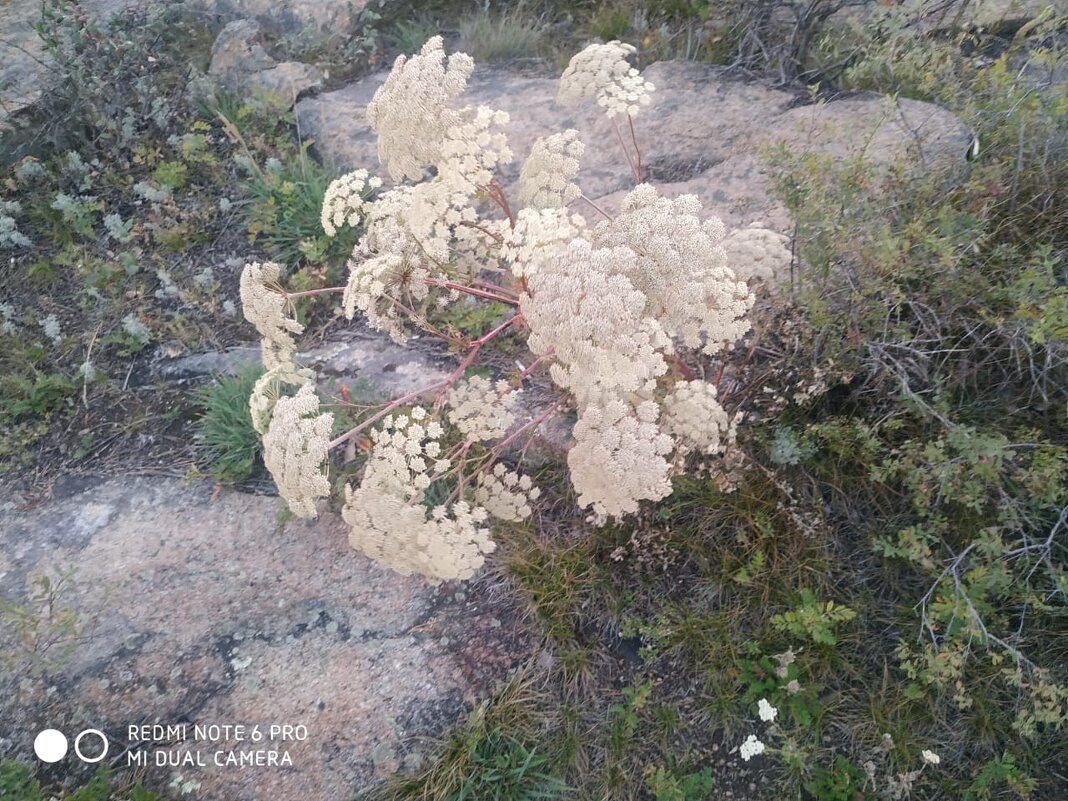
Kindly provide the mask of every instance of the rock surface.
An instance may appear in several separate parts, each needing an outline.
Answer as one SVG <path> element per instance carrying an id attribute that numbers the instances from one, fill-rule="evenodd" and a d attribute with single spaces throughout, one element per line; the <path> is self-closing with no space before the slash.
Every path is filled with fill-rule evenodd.
<path id="1" fill-rule="evenodd" d="M 210 484 L 136 477 L 67 488 L 69 494 L 24 512 L 0 505 L 0 587 L 8 600 L 23 601 L 33 578 L 58 566 L 78 566 L 73 583 L 59 595 L 58 607 L 74 609 L 86 628 L 84 637 L 48 679 L 31 679 L 19 670 L 24 649 L 11 629 L 0 628 L 0 651 L 15 658 L 14 670 L 0 676 L 0 755 L 31 759 L 34 733 L 49 726 L 72 735 L 89 727 L 106 732 L 113 755 L 128 747 L 166 754 L 199 753 L 208 766 L 150 769 L 152 781 L 188 784 L 194 797 L 236 801 L 247 799 L 344 798 L 406 764 L 418 763 L 412 739 L 454 725 L 465 706 L 484 697 L 530 647 L 518 623 L 502 623 L 473 586 L 431 588 L 418 579 L 398 577 L 350 549 L 339 516 L 325 512 L 318 521 L 279 522 L 282 503 L 276 498 L 212 491 Z M 141 746 L 127 739 L 129 724 L 191 724 L 306 725 L 307 739 L 300 741 L 192 741 Z M 293 767 L 216 767 L 213 752 L 220 751 L 287 750 Z M 70 776 L 76 765 L 62 765 Z"/>
<path id="2" fill-rule="evenodd" d="M 253 20 L 241 19 L 227 24 L 217 37 L 212 49 L 212 57 L 208 73 L 218 83 L 238 91 L 249 91 L 274 98 L 283 107 L 288 109 L 300 94 L 310 89 L 321 87 L 322 75 L 316 67 L 298 62 L 277 62 L 265 50 L 259 23 Z"/>
<path id="3" fill-rule="evenodd" d="M 227 17 L 253 18 L 282 33 L 297 34 L 306 32 L 328 36 L 350 32 L 358 14 L 369 4 L 368 0 L 199 0 L 209 11 Z M 370 4 L 378 6 L 382 3 L 371 0 Z"/>
<path id="4" fill-rule="evenodd" d="M 692 191 L 702 197 L 708 209 L 733 226 L 759 221 L 784 231 L 790 227 L 786 210 L 770 196 L 771 181 L 763 157 L 768 148 L 784 143 L 795 152 L 820 152 L 840 158 L 861 153 L 875 166 L 906 158 L 922 163 L 962 163 L 969 135 L 957 117 L 937 106 L 907 99 L 888 107 L 882 97 L 865 94 L 821 104 L 807 104 L 803 95 L 728 76 L 722 69 L 690 62 L 672 61 L 653 64 L 643 74 L 656 85 L 652 103 L 635 121 L 636 134 L 650 178 L 668 197 Z M 511 115 L 507 130 L 516 161 L 503 170 L 502 182 L 513 197 L 520 164 L 536 138 L 570 127 L 576 128 L 587 147 L 578 182 L 586 195 L 609 207 L 634 183 L 611 123 L 596 106 L 570 110 L 555 103 L 557 79 L 521 76 L 477 67 L 463 102 L 501 108 Z M 329 159 L 344 167 L 367 167 L 378 172 L 375 138 L 366 121 L 365 108 L 385 76 L 377 73 L 344 88 L 300 101 L 296 109 L 303 130 L 316 139 L 319 149 Z M 576 200 L 574 207 L 581 211 L 584 204 Z"/>
<path id="5" fill-rule="evenodd" d="M 40 18 L 40 3 L 24 0 L 12 0 L 12 2 L 0 3 L 0 133 L 4 132 L 9 117 L 31 104 L 39 97 L 48 72 L 47 57 L 44 46 L 33 27 Z"/>

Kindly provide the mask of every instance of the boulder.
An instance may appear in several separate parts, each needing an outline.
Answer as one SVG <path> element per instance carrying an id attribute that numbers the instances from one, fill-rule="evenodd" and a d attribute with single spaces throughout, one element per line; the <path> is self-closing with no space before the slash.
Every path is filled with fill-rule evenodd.
<path id="1" fill-rule="evenodd" d="M 266 51 L 259 22 L 242 18 L 227 24 L 217 37 L 212 49 L 212 57 L 208 73 L 216 82 L 233 90 L 248 92 L 274 99 L 287 110 L 303 92 L 322 86 L 322 76 L 318 69 L 310 65 L 297 62 L 278 62 Z"/>

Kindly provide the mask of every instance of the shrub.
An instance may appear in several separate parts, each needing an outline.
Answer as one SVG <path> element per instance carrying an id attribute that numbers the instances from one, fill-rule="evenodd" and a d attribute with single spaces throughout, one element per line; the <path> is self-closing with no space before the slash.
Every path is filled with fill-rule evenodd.
<path id="1" fill-rule="evenodd" d="M 513 157 L 500 127 L 507 115 L 485 107 L 452 108 L 474 66 L 470 57 L 459 53 L 446 60 L 439 36 L 409 60 L 401 56 L 366 111 L 379 137 L 379 154 L 393 181 L 416 181 L 383 191 L 381 180 L 361 168 L 331 183 L 323 201 L 321 223 L 328 236 L 358 225 L 363 232 L 351 256 L 347 286 L 317 290 L 341 292 L 346 318 L 360 312 L 369 324 L 403 343 L 412 326 L 449 341 L 464 357 L 449 377 L 393 401 L 346 433 L 328 440 L 334 414 L 321 411 L 306 371 L 294 364 L 295 336 L 304 328 L 286 313 L 293 301 L 318 291 L 287 292 L 279 286 L 281 268 L 273 263 L 247 265 L 240 281 L 245 314 L 262 335 L 265 373 L 250 398 L 254 423 L 264 434 L 265 461 L 294 513 L 314 516 L 315 500 L 330 490 L 324 466 L 328 452 L 378 422 L 360 485 L 346 487 L 344 512 L 353 546 L 403 573 L 418 572 L 434 580 L 470 577 L 495 546 L 484 523 L 488 517 L 528 517 L 539 490 L 516 468 L 503 462 L 508 446 L 532 435 L 545 420 L 569 405 L 579 414 L 568 462 L 579 505 L 590 509 L 595 523 L 637 511 L 641 501 L 660 499 L 671 493 L 670 477 L 689 452 L 718 453 L 731 442 L 735 428 L 712 383 L 696 380 L 684 358 L 717 357 L 749 328 L 750 291 L 725 262 L 722 223 L 698 218 L 701 203 L 692 195 L 669 201 L 643 181 L 644 168 L 632 132 L 627 154 L 636 184 L 617 217 L 591 226 L 564 206 L 582 195 L 573 181 L 585 146 L 571 130 L 538 140 L 521 172 L 520 205 L 512 205 L 493 173 Z M 614 42 L 588 47 L 572 59 L 561 80 L 559 100 L 567 105 L 596 100 L 614 122 L 639 115 L 653 88 L 625 60 L 634 48 Z M 429 309 L 448 306 L 464 295 L 506 306 L 510 314 L 477 338 L 440 331 L 428 321 Z M 533 363 L 496 381 L 468 372 L 488 344 L 511 332 L 525 332 Z M 555 403 L 524 417 L 518 388 L 534 371 L 545 371 L 561 393 Z M 448 487 L 442 503 L 424 504 L 430 487 Z M 495 206 L 497 217 L 475 211 L 479 196 Z M 280 395 L 285 384 L 301 387 L 294 397 Z M 769 236 L 764 246 L 785 250 L 779 238 Z M 419 404 L 422 398 L 436 398 L 431 411 Z M 423 180 L 427 166 L 436 168 L 435 178 Z"/>
<path id="2" fill-rule="evenodd" d="M 50 82 L 36 106 L 33 123 L 25 129 L 29 138 L 16 135 L 0 146 L 0 162 L 45 148 L 55 153 L 70 149 L 128 152 L 145 131 L 163 135 L 184 108 L 188 62 L 200 59 L 204 68 L 211 46 L 211 33 L 180 4 L 155 5 L 119 15 L 108 25 L 101 25 L 78 4 L 59 0 L 45 0 L 37 30 L 51 61 Z"/>

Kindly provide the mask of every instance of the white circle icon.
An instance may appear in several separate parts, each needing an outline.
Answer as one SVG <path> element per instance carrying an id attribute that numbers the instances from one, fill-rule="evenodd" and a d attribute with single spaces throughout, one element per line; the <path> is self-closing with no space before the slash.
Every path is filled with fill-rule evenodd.
<path id="1" fill-rule="evenodd" d="M 99 762 L 106 756 L 109 746 L 109 742 L 106 736 L 100 731 L 96 729 L 87 729 L 78 734 L 75 740 L 74 747 L 75 752 L 79 759 L 86 763 L 91 764 Z M 102 742 L 102 749 L 99 755 L 92 757 L 86 757 L 81 751 L 80 746 L 82 739 L 87 735 L 96 735 Z"/>
<path id="2" fill-rule="evenodd" d="M 47 763 L 56 763 L 65 756 L 68 746 L 67 739 L 63 733 L 55 729 L 44 729 L 34 739 L 34 752 L 40 760 Z"/>

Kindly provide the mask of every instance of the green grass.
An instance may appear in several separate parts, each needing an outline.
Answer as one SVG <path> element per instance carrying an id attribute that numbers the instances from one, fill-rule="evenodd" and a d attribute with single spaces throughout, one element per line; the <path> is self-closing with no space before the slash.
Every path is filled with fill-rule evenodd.
<path id="1" fill-rule="evenodd" d="M 304 146 L 296 155 L 264 165 L 255 165 L 245 185 L 246 203 L 244 210 L 250 240 L 266 249 L 273 259 L 294 269 L 303 262 L 324 263 L 337 263 L 348 256 L 355 238 L 348 228 L 332 239 L 322 231 L 321 218 L 322 201 L 329 184 L 336 176 L 335 171 L 321 165 L 309 156 Z"/>
<path id="2" fill-rule="evenodd" d="M 73 789 L 55 788 L 43 788 L 27 764 L 14 760 L 0 761 L 0 797 L 6 801 L 164 801 L 163 797 L 144 789 L 139 781 L 114 776 L 105 768 L 100 768 L 93 777 Z"/>
<path id="3" fill-rule="evenodd" d="M 460 20 L 458 49 L 471 55 L 477 63 L 501 62 L 538 56 L 541 45 L 542 29 L 538 22 L 528 17 L 520 5 L 517 9 L 505 12 L 475 14 Z"/>
<path id="4" fill-rule="evenodd" d="M 208 474 L 221 481 L 240 481 L 251 475 L 262 452 L 261 438 L 253 427 L 249 405 L 249 397 L 257 380 L 264 370 L 259 366 L 246 369 L 237 375 L 219 377 L 214 384 L 196 391 L 196 400 L 204 409 L 196 424 L 199 438 L 206 451 Z"/>
<path id="5" fill-rule="evenodd" d="M 544 703 L 543 690 L 530 674 L 519 674 L 510 681 L 494 699 L 475 708 L 464 723 L 441 743 L 435 758 L 427 768 L 411 776 L 394 779 L 373 797 L 393 801 L 546 801 L 571 797 L 567 785 L 560 777 L 560 765 L 539 743 L 544 720 L 539 709 Z"/>

